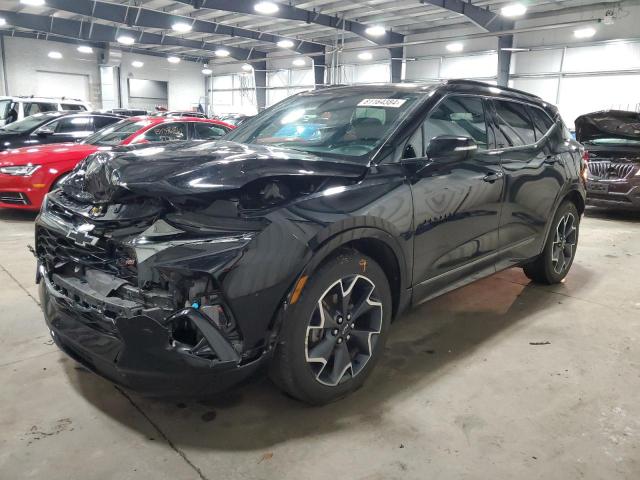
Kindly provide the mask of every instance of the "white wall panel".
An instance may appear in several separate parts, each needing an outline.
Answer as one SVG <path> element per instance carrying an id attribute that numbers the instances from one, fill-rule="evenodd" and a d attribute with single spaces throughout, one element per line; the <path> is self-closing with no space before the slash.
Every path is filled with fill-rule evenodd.
<path id="1" fill-rule="evenodd" d="M 622 42 L 615 42 L 610 44 L 581 47 L 573 47 L 567 49 L 565 58 L 563 72 L 583 72 L 604 71 L 636 69 L 640 68 L 640 43 Z"/>
<path id="2" fill-rule="evenodd" d="M 560 71 L 562 55 L 562 49 L 553 49 L 551 50 L 543 50 L 524 52 L 516 52 L 512 54 L 511 67 L 511 73 L 516 74 L 547 73 L 556 72 Z"/>
<path id="3" fill-rule="evenodd" d="M 358 83 L 362 84 L 371 83 L 390 82 L 391 79 L 390 64 L 371 64 L 369 65 L 363 64 L 354 66 L 354 72 L 353 83 Z"/>
<path id="4" fill-rule="evenodd" d="M 85 100 L 91 97 L 90 88 L 90 76 L 85 74 L 63 73 L 37 70 L 36 73 L 36 89 L 35 94 L 38 96 L 48 96 L 76 98 Z"/>
<path id="5" fill-rule="evenodd" d="M 443 59 L 441 74 L 441 78 L 478 78 L 495 77 L 497 73 L 497 53 L 489 53 L 486 54 L 451 57 Z"/>
<path id="6" fill-rule="evenodd" d="M 406 80 L 426 80 L 439 78 L 440 62 L 440 58 L 433 58 L 431 59 L 421 59 L 414 61 L 408 61 L 406 64 Z"/>
<path id="7" fill-rule="evenodd" d="M 555 77 L 553 78 L 515 78 L 510 81 L 510 86 L 538 96 L 549 103 L 556 104 L 556 100 L 558 87 L 559 77 Z"/>
<path id="8" fill-rule="evenodd" d="M 568 125 L 573 125 L 575 118 L 582 114 L 605 109 L 612 109 L 637 110 L 640 106 L 640 74 L 631 74 L 627 75 L 608 75 L 581 77 L 569 77 L 563 78 L 560 90 L 560 98 L 559 107 L 561 114 Z"/>

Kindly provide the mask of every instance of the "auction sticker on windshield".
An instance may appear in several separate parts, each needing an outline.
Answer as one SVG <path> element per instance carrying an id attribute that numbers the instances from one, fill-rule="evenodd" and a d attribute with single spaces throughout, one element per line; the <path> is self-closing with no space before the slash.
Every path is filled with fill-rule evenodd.
<path id="1" fill-rule="evenodd" d="M 400 108 L 406 101 L 406 99 L 384 98 L 379 99 L 364 99 L 358 103 L 358 106 L 363 107 L 379 107 L 396 108 Z"/>

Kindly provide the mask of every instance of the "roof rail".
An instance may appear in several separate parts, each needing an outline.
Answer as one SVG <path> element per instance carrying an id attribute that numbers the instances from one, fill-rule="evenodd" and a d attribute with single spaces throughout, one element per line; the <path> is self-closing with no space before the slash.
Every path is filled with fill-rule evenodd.
<path id="1" fill-rule="evenodd" d="M 511 92 L 536 98 L 542 101 L 542 98 L 537 95 L 521 90 L 509 87 L 493 85 L 486 82 L 479 81 L 475 80 L 459 79 L 449 79 L 451 80 L 446 80 L 445 84 L 454 85 L 486 86 L 495 88 L 507 92 Z"/>

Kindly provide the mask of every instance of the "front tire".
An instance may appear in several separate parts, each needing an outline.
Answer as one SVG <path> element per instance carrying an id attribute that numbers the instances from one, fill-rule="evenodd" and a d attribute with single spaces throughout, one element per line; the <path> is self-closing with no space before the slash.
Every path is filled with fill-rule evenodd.
<path id="1" fill-rule="evenodd" d="M 566 277 L 574 260 L 578 242 L 580 217 L 575 204 L 566 200 L 561 204 L 556 212 L 543 252 L 533 261 L 523 267 L 524 272 L 527 277 L 536 282 L 550 285 L 559 283 Z"/>
<path id="2" fill-rule="evenodd" d="M 392 302 L 388 281 L 382 269 L 373 259 L 354 250 L 345 249 L 328 259 L 309 279 L 298 301 L 286 310 L 280 339 L 272 362 L 270 376 L 276 385 L 293 397 L 310 404 L 319 405 L 329 403 L 345 396 L 361 386 L 382 354 L 391 319 Z"/>

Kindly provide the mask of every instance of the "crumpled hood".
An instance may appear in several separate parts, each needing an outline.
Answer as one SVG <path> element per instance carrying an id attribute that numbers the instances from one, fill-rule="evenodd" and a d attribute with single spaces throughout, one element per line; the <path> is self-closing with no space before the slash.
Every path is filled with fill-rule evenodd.
<path id="1" fill-rule="evenodd" d="M 54 162 L 74 158 L 81 159 L 96 151 L 97 147 L 93 145 L 70 143 L 53 143 L 55 144 L 38 145 L 7 150 L 0 152 L 0 166 L 19 165 L 35 164 L 44 165 Z"/>
<path id="2" fill-rule="evenodd" d="M 237 189 L 260 178 L 296 175 L 309 175 L 357 178 L 366 172 L 366 165 L 343 159 L 323 157 L 288 149 L 242 144 L 226 141 L 208 142 L 176 142 L 161 146 L 148 146 L 123 152 L 99 153 L 82 162 L 63 186 L 65 193 L 84 201 L 103 203 L 113 200 L 129 192 L 139 195 L 158 197 L 182 196 Z"/>
<path id="3" fill-rule="evenodd" d="M 601 138 L 616 138 L 636 140 L 640 140 L 640 113 L 627 111 L 615 110 L 609 110 L 590 113 L 580 116 L 575 120 L 576 138 L 579 142 L 585 142 Z"/>

